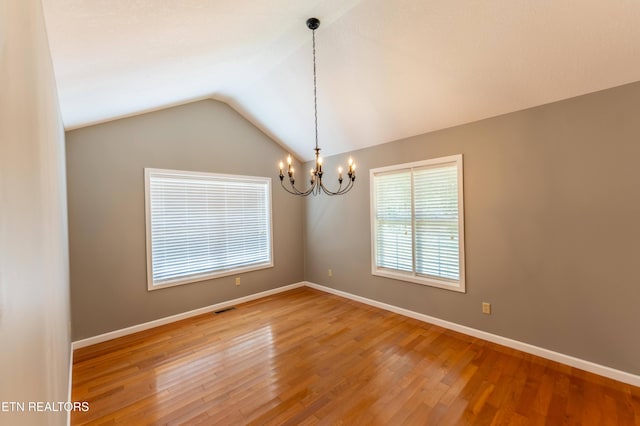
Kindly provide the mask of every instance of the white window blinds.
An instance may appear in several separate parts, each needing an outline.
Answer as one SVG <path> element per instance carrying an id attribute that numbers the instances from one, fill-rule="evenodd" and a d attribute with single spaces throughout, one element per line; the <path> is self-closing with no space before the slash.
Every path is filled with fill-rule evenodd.
<path id="1" fill-rule="evenodd" d="M 371 170 L 372 200 L 372 218 L 373 274 L 456 290 L 464 292 L 464 271 L 462 185 L 462 155 Z"/>
<path id="2" fill-rule="evenodd" d="M 411 194 L 411 175 L 409 171 L 381 175 L 376 177 L 376 222 L 376 260 L 379 267 L 405 271 L 413 271 L 412 240 L 413 242 Z"/>
<path id="3" fill-rule="evenodd" d="M 148 289 L 197 281 L 272 266 L 271 206 L 270 179 L 263 178 L 151 169 L 145 169 L 147 225 Z"/>
<path id="4" fill-rule="evenodd" d="M 458 194 L 457 169 L 455 164 L 450 165 L 438 166 L 414 170 L 413 174 L 414 184 L 414 205 L 415 211 L 414 224 L 416 237 L 415 242 L 415 270 L 417 274 L 455 280 L 459 280 L 459 267 Z"/>

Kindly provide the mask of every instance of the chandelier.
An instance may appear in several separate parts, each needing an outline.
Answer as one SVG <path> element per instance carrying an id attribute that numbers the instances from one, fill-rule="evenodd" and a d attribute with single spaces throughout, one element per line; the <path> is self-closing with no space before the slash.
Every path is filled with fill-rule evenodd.
<path id="1" fill-rule="evenodd" d="M 315 167 L 310 170 L 310 186 L 305 189 L 300 189 L 295 186 L 294 168 L 292 166 L 292 159 L 290 154 L 287 159 L 287 169 L 288 185 L 284 183 L 285 174 L 283 161 L 279 165 L 280 170 L 279 175 L 281 186 L 289 193 L 302 196 L 317 195 L 323 192 L 328 195 L 339 195 L 344 194 L 352 188 L 356 177 L 355 172 L 355 164 L 351 158 L 348 159 L 347 182 L 344 184 L 343 171 L 342 167 L 338 167 L 338 188 L 334 191 L 329 190 L 324 184 L 322 180 L 323 176 L 322 159 L 318 145 L 318 125 L 317 102 L 316 61 L 315 30 L 319 27 L 320 23 L 318 19 L 311 17 L 306 22 L 307 27 L 312 31 L 313 61 L 314 106 L 315 128 Z"/>

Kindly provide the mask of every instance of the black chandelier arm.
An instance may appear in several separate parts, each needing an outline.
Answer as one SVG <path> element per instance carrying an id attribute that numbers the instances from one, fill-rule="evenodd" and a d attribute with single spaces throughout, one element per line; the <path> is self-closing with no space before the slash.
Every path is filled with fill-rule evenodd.
<path id="1" fill-rule="evenodd" d="M 354 187 L 355 176 L 351 176 L 346 184 L 343 188 L 343 184 L 339 179 L 339 188 L 335 191 L 331 191 L 320 182 L 320 187 L 323 192 L 329 196 L 340 195 L 344 194 L 350 191 Z"/>
<path id="2" fill-rule="evenodd" d="M 344 194 L 348 192 L 352 189 L 353 185 L 350 181 L 346 186 L 344 186 L 340 185 L 337 190 L 333 191 L 323 185 L 319 186 L 317 193 L 319 194 L 320 192 L 321 191 L 327 195 L 330 196 L 340 195 Z"/>
<path id="3" fill-rule="evenodd" d="M 306 196 L 311 195 L 313 192 L 316 186 L 315 184 L 312 184 L 311 187 L 304 191 L 302 191 L 295 187 L 295 181 L 293 180 L 289 180 L 290 190 L 284 183 L 284 176 L 280 176 L 280 180 L 282 188 L 289 193 L 293 195 Z"/>
<path id="4" fill-rule="evenodd" d="M 289 187 L 284 182 L 284 176 L 280 176 L 281 187 L 287 192 L 293 195 L 303 196 L 316 195 L 320 194 L 321 192 L 331 196 L 344 194 L 348 192 L 353 188 L 355 179 L 355 173 L 348 178 L 346 185 L 343 186 L 343 181 L 339 181 L 339 185 L 337 190 L 333 191 L 326 187 L 322 181 L 322 177 L 317 177 L 311 181 L 311 186 L 305 190 L 298 189 L 295 185 L 295 180 L 289 178 Z"/>

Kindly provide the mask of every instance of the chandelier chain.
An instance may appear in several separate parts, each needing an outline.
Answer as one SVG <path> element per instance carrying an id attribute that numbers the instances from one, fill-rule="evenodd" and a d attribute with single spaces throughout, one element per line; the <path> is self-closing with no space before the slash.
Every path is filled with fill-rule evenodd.
<path id="1" fill-rule="evenodd" d="M 313 59 L 313 73 L 314 95 L 314 118 L 315 140 L 315 145 L 316 151 L 318 148 L 318 119 L 317 96 L 317 91 L 316 54 L 315 30 L 312 30 Z"/>

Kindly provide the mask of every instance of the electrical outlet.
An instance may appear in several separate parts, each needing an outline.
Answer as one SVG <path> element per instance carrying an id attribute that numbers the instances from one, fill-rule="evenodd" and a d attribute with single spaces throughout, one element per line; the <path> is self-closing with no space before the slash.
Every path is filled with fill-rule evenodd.
<path id="1" fill-rule="evenodd" d="M 483 302 L 482 305 L 482 310 L 483 314 L 491 315 L 491 304 L 486 302 Z"/>
<path id="2" fill-rule="evenodd" d="M 235 280 L 235 284 L 236 286 L 240 286 L 241 282 L 241 278 L 240 277 L 236 277 Z"/>
<path id="3" fill-rule="evenodd" d="M 332 269 L 328 269 L 328 276 L 331 277 L 333 276 L 333 272 Z"/>

